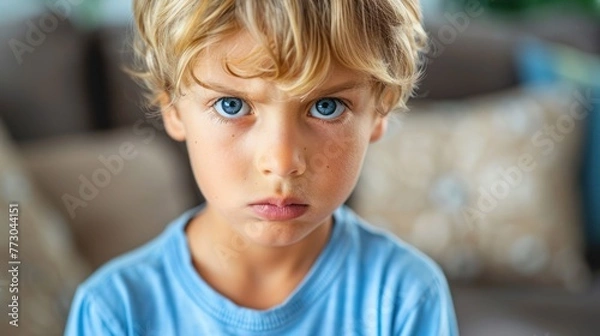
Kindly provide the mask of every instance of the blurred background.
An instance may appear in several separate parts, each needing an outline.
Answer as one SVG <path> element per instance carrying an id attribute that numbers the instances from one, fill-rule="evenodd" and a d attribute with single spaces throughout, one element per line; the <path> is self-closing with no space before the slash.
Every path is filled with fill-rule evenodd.
<path id="1" fill-rule="evenodd" d="M 423 78 L 409 111 L 396 113 L 387 136 L 370 150 L 358 185 L 348 203 L 372 224 L 385 227 L 434 258 L 449 277 L 462 335 L 596 335 L 600 334 L 600 42 L 600 0 L 421 0 L 431 44 Z M 129 1 L 103 0 L 3 0 L 0 4 L 0 194 L 3 204 L 0 215 L 8 219 L 8 202 L 20 202 L 20 328 L 0 325 L 1 335 L 61 335 L 75 287 L 102 263 L 158 235 L 170 220 L 202 200 L 191 175 L 184 147 L 167 139 L 160 121 L 146 117 L 139 89 L 120 69 L 130 60 L 131 9 Z M 8 312 L 10 279 L 4 271 L 0 278 L 4 317 Z M 7 229 L 2 231 L 1 247 L 8 251 Z"/>

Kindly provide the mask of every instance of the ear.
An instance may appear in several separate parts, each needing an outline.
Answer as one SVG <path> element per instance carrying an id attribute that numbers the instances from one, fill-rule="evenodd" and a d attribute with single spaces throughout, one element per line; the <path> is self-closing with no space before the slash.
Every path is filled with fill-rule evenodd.
<path id="1" fill-rule="evenodd" d="M 392 105 L 397 99 L 396 95 L 390 88 L 386 87 L 381 94 L 381 98 L 378 105 L 375 110 L 375 114 L 376 114 L 373 128 L 371 132 L 370 143 L 373 143 L 381 139 L 387 130 L 388 122 L 388 117 L 391 113 Z"/>
<path id="2" fill-rule="evenodd" d="M 160 96 L 159 100 L 161 113 L 166 132 L 173 139 L 177 141 L 183 141 L 186 139 L 185 134 L 185 129 L 178 110 L 176 106 L 172 104 L 169 95 L 164 91 Z"/>
<path id="3" fill-rule="evenodd" d="M 378 115 L 375 121 L 374 126 L 371 132 L 370 143 L 372 143 L 378 141 L 384 135 L 387 129 L 388 120 L 388 116 L 387 114 L 384 116 Z"/>

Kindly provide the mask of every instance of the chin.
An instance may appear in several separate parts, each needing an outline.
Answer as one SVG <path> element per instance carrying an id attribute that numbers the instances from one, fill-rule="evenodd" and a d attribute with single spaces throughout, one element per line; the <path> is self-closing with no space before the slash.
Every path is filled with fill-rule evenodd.
<path id="1" fill-rule="evenodd" d="M 253 242 L 258 245 L 266 247 L 280 247 L 289 246 L 297 243 L 309 235 L 312 230 L 308 230 L 304 225 L 290 222 L 271 222 L 260 221 L 250 223 L 246 226 L 245 231 L 246 236 Z"/>

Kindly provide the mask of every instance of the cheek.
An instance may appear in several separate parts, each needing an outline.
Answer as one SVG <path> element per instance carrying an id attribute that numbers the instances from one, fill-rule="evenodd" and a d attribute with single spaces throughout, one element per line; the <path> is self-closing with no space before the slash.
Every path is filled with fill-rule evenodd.
<path id="1" fill-rule="evenodd" d="M 353 185 L 358 177 L 368 142 L 359 129 L 353 128 L 348 128 L 330 135 L 325 139 L 320 141 L 321 145 L 315 147 L 315 149 L 308 159 L 308 169 L 315 178 L 323 182 L 323 186 L 337 185 L 337 188 L 342 188 L 347 185 Z"/>
<path id="2" fill-rule="evenodd" d="M 229 189 L 229 183 L 235 183 L 235 177 L 239 175 L 244 169 L 245 158 L 239 154 L 239 146 L 236 146 L 235 135 L 220 131 L 218 131 L 218 127 L 208 125 L 204 125 L 196 130 L 192 130 L 192 136 L 188 136 L 186 143 L 192 169 L 197 183 L 202 192 L 207 199 L 220 199 L 219 194 Z"/>
<path id="3" fill-rule="evenodd" d="M 222 125 L 217 124 L 208 117 L 208 113 L 199 113 L 196 115 L 188 114 L 185 122 L 187 138 L 186 143 L 191 160 L 197 162 L 199 161 L 206 165 L 221 166 L 226 166 L 232 163 L 226 160 L 235 156 L 236 146 L 236 134 Z"/>

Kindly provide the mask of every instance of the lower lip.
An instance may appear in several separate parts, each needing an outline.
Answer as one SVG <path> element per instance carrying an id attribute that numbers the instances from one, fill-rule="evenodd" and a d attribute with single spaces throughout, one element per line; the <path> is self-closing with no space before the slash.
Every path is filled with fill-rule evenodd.
<path id="1" fill-rule="evenodd" d="M 251 206 L 253 212 L 260 217 L 266 220 L 275 221 L 279 221 L 290 220 L 301 216 L 308 210 L 308 205 L 298 205 L 296 204 L 279 207 L 275 205 L 269 204 L 256 204 Z"/>

